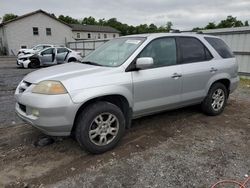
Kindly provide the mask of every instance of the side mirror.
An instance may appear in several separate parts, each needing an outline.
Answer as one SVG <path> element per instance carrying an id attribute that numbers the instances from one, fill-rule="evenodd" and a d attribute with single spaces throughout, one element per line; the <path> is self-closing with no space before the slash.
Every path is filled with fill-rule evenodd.
<path id="1" fill-rule="evenodd" d="M 136 68 L 139 69 L 143 69 L 148 68 L 152 66 L 153 66 L 154 62 L 152 57 L 140 57 L 142 58 L 138 58 L 136 61 Z"/>

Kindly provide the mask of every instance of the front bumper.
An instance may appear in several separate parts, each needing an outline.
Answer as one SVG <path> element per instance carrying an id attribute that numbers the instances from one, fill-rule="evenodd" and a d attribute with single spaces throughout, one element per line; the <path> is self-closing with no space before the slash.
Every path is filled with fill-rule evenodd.
<path id="1" fill-rule="evenodd" d="M 23 61 L 19 60 L 16 61 L 18 67 L 23 67 Z"/>
<path id="2" fill-rule="evenodd" d="M 18 116 L 26 122 L 41 130 L 43 132 L 48 135 L 55 136 L 68 136 L 71 134 L 71 130 L 73 126 L 75 116 L 77 111 L 81 104 L 74 104 L 68 94 L 56 95 L 48 95 L 38 94 L 32 93 L 28 91 L 24 91 L 23 93 L 19 93 L 17 88 L 16 94 L 15 92 L 15 97 L 17 101 L 16 105 L 15 110 Z M 33 111 L 39 112 L 39 115 L 33 115 Z M 26 90 L 31 90 L 30 88 Z"/>
<path id="3" fill-rule="evenodd" d="M 17 66 L 20 67 L 28 68 L 28 66 L 31 61 L 28 59 L 29 60 L 25 60 L 17 59 Z"/>

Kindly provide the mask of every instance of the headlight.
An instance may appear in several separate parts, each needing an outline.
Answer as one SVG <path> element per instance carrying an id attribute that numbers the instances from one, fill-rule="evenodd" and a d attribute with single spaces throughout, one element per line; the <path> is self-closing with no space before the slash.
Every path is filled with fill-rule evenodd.
<path id="1" fill-rule="evenodd" d="M 35 86 L 32 90 L 33 93 L 46 94 L 50 95 L 63 94 L 67 93 L 67 91 L 64 86 L 63 86 L 61 82 L 57 81 L 42 81 Z"/>

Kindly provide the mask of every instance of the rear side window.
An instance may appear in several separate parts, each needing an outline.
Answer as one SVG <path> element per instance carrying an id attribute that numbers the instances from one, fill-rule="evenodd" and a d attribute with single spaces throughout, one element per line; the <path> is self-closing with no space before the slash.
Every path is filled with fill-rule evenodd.
<path id="1" fill-rule="evenodd" d="M 180 52 L 181 63 L 185 63 L 200 62 L 210 60 L 213 58 L 211 54 L 208 50 L 198 39 L 191 37 L 181 37 L 178 39 L 179 43 L 179 47 L 181 54 Z"/>
<path id="2" fill-rule="evenodd" d="M 217 52 L 222 58 L 230 58 L 234 57 L 233 53 L 224 41 L 218 38 L 206 37 L 205 38 L 208 42 Z"/>
<path id="3" fill-rule="evenodd" d="M 68 52 L 68 49 L 64 48 L 58 48 L 57 51 L 57 53 L 64 53 Z"/>

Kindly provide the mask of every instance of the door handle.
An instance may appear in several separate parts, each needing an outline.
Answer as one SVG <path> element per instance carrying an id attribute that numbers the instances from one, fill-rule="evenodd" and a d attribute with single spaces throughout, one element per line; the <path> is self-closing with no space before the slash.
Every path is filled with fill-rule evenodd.
<path id="1" fill-rule="evenodd" d="M 171 77 L 176 79 L 182 77 L 182 75 L 177 73 L 175 73 L 172 75 L 173 76 Z"/>
<path id="2" fill-rule="evenodd" d="M 212 73 L 213 73 L 219 70 L 213 67 L 210 69 L 211 74 Z"/>

